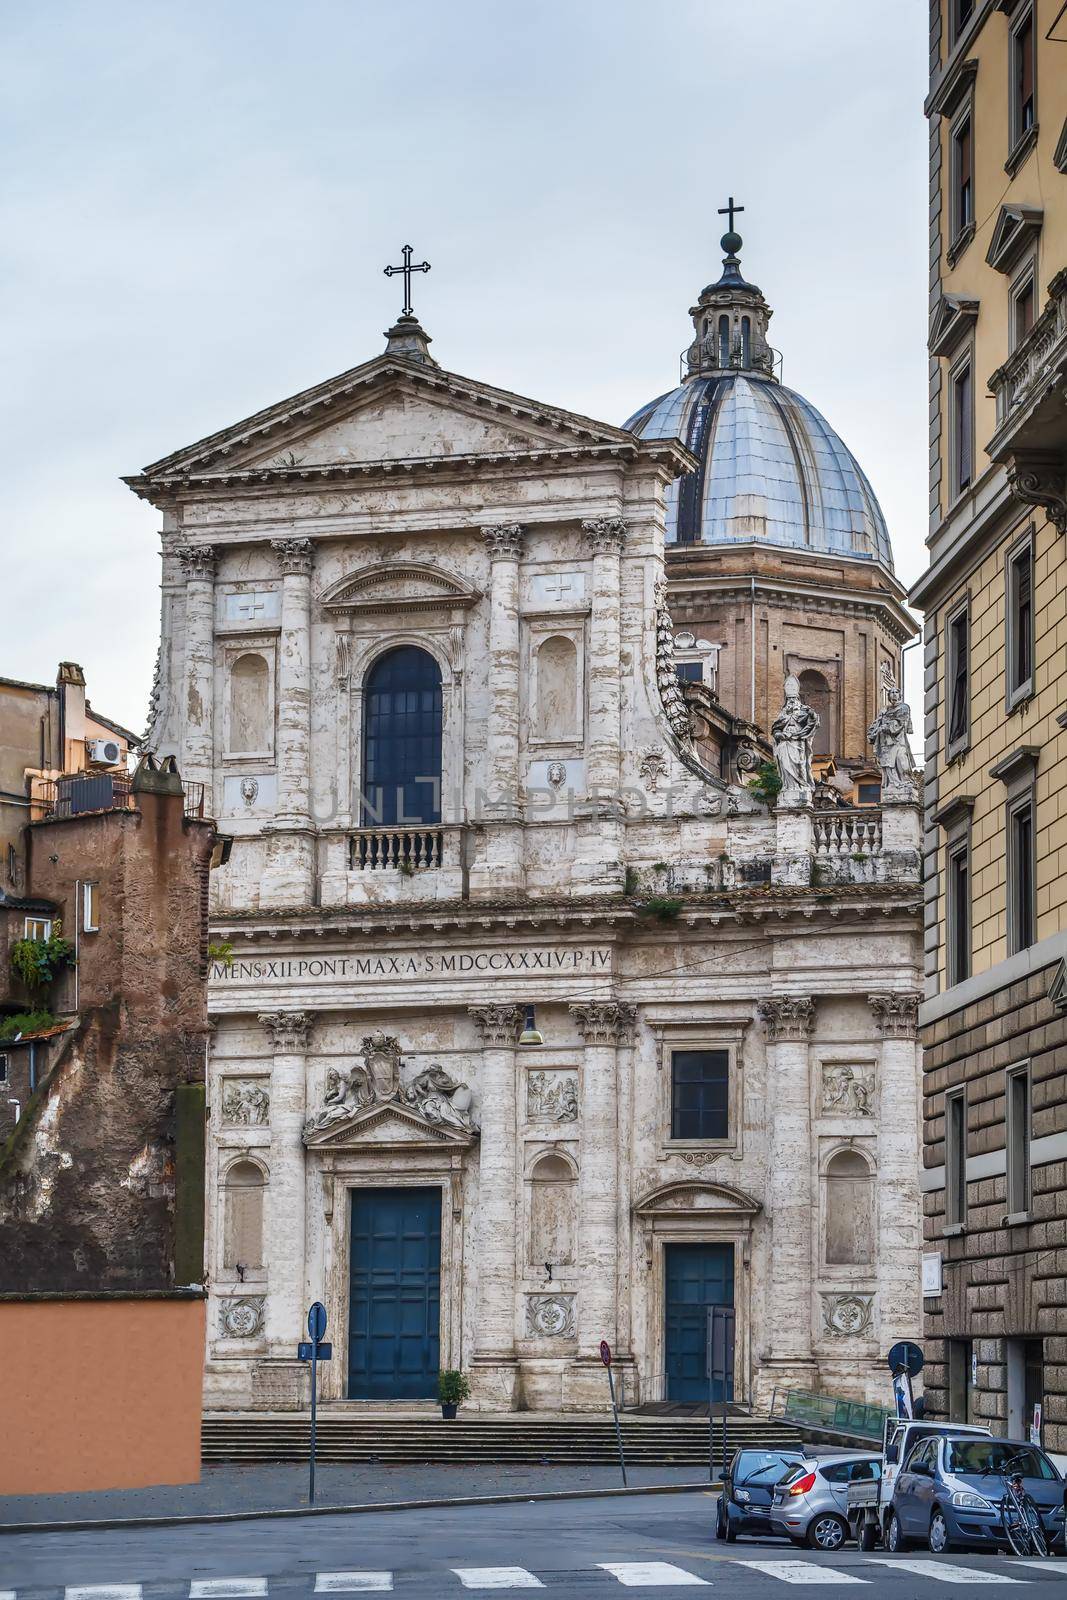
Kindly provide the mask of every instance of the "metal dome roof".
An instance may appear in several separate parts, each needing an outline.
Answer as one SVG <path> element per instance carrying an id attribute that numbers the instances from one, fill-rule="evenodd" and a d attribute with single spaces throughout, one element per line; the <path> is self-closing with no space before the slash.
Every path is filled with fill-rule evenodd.
<path id="1" fill-rule="evenodd" d="M 642 407 L 623 426 L 644 438 L 680 438 L 698 459 L 698 470 L 673 483 L 668 493 L 667 541 L 682 543 L 760 542 L 875 560 L 893 571 L 891 544 L 884 517 L 868 480 L 853 455 L 813 405 L 769 376 L 752 370 L 719 370 L 713 377 L 692 373 L 679 387 Z"/>

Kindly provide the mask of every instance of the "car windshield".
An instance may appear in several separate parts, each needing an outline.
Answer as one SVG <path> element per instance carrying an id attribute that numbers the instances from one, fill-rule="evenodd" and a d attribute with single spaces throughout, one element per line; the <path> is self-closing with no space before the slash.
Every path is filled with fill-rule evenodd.
<path id="1" fill-rule="evenodd" d="M 1033 1448 L 1013 1444 L 1008 1441 L 979 1438 L 975 1439 L 947 1441 L 947 1462 L 949 1470 L 958 1474 L 984 1475 L 990 1473 L 1000 1475 L 1017 1471 L 1025 1478 L 1051 1480 L 1056 1476 L 1051 1464 L 1043 1454 Z"/>
<path id="2" fill-rule="evenodd" d="M 754 1483 L 773 1483 L 778 1481 L 784 1473 L 792 1472 L 797 1463 L 795 1457 L 772 1451 L 745 1451 L 740 1453 L 733 1469 L 733 1476 L 735 1484 Z"/>

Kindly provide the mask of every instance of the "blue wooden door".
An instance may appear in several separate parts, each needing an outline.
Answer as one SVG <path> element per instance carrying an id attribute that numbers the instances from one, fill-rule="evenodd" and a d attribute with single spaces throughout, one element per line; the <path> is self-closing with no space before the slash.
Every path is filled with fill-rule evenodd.
<path id="1" fill-rule="evenodd" d="M 732 1245 L 699 1244 L 665 1244 L 666 1399 L 679 1402 L 708 1402 L 709 1392 L 706 1365 L 707 1311 L 714 1304 L 734 1304 L 734 1262 Z M 711 1397 L 715 1400 L 732 1399 L 732 1382 L 726 1395 L 722 1393 L 723 1384 L 717 1383 Z"/>
<path id="2" fill-rule="evenodd" d="M 439 1362 L 440 1232 L 441 1202 L 439 1188 L 356 1189 L 352 1192 L 348 1396 L 354 1399 L 415 1399 L 435 1396 Z"/>

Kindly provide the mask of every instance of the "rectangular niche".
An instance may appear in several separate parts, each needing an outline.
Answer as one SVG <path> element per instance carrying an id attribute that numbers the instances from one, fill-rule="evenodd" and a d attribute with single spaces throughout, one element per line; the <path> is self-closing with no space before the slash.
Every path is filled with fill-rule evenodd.
<path id="1" fill-rule="evenodd" d="M 560 749 L 580 747 L 584 740 L 585 687 L 585 625 L 572 617 L 561 617 L 557 623 L 548 617 L 527 623 L 525 646 L 525 663 L 527 743 L 529 747 Z"/>

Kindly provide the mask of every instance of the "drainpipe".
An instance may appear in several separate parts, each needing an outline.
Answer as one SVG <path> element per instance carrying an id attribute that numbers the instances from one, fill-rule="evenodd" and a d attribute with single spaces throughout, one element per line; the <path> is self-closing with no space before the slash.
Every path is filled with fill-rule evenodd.
<path id="1" fill-rule="evenodd" d="M 755 725 L 756 699 L 756 643 L 755 634 L 756 612 L 756 590 L 754 574 L 750 579 L 750 678 L 751 682 L 750 705 L 750 721 Z"/>

